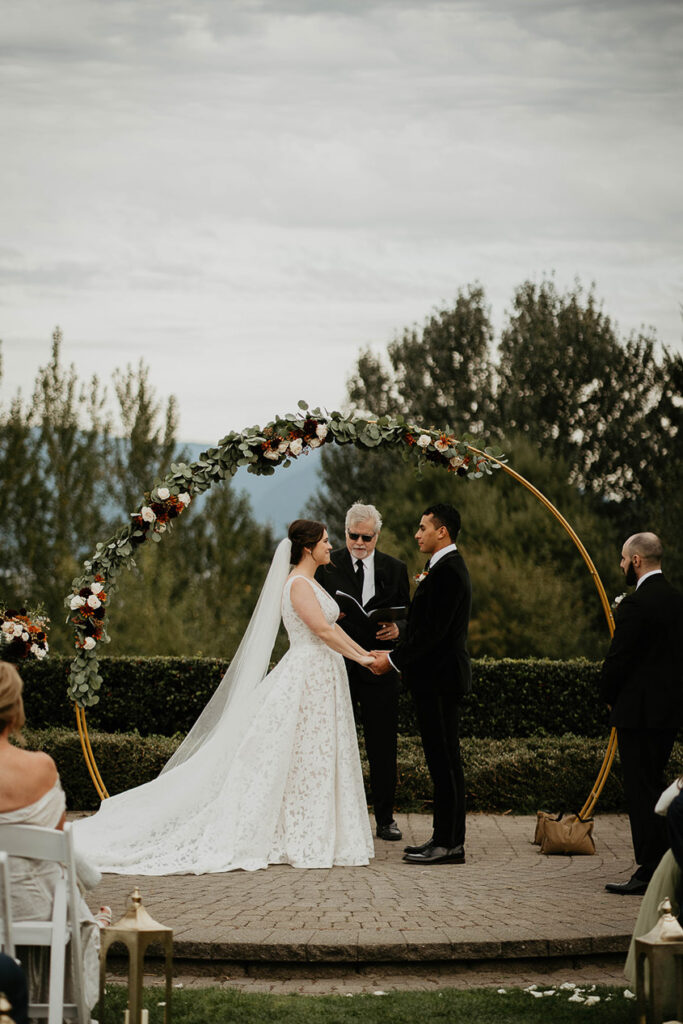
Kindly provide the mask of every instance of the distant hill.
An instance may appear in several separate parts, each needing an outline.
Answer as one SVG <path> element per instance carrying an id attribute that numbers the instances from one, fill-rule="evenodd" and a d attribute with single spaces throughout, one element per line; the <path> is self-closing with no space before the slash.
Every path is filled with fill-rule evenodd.
<path id="1" fill-rule="evenodd" d="M 262 524 L 270 523 L 278 538 L 285 535 L 288 523 L 302 515 L 304 508 L 319 486 L 320 453 L 312 451 L 294 460 L 288 468 L 278 468 L 273 476 L 259 476 L 248 473 L 246 467 L 240 469 L 233 479 L 233 485 L 237 491 L 244 491 L 249 498 L 255 519 Z M 213 445 L 187 444 L 182 446 L 189 451 L 191 461 L 195 461 L 201 453 Z"/>

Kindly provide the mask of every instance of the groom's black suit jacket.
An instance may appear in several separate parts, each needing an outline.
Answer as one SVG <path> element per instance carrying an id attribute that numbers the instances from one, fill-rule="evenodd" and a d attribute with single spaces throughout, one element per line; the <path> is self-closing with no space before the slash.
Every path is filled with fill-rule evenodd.
<path id="1" fill-rule="evenodd" d="M 601 698 L 612 707 L 610 724 L 622 728 L 653 729 L 675 729 L 683 723 L 683 596 L 659 573 L 649 577 L 634 592 L 623 599 L 617 609 L 614 634 L 601 673 L 600 690 Z"/>
<path id="2" fill-rule="evenodd" d="M 410 588 L 407 569 L 404 563 L 398 559 L 375 549 L 374 559 L 375 595 L 364 607 L 366 611 L 395 606 L 408 606 L 410 599 Z M 353 560 L 347 548 L 332 550 L 330 563 L 320 567 L 316 573 L 316 579 L 333 598 L 339 589 L 357 598 L 362 603 L 358 594 Z M 392 648 L 394 641 L 382 642 L 375 639 L 379 625 L 359 623 L 349 615 L 340 621 L 341 627 L 358 643 L 367 650 Z M 400 633 L 405 626 L 405 620 L 397 622 Z"/>
<path id="3" fill-rule="evenodd" d="M 470 658 L 466 646 L 471 604 L 471 582 L 464 560 L 457 550 L 442 557 L 418 585 L 411 604 L 405 633 L 391 655 L 391 661 L 400 670 L 410 689 L 416 692 L 452 694 L 461 697 L 472 691 L 472 682 Z"/>

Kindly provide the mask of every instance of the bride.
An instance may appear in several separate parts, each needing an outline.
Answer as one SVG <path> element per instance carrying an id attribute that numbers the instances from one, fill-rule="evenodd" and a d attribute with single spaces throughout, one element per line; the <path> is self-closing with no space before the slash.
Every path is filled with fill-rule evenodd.
<path id="1" fill-rule="evenodd" d="M 374 659 L 337 626 L 338 605 L 313 579 L 317 567 L 330 561 L 331 546 L 323 523 L 297 519 L 277 549 L 251 622 L 222 682 L 190 732 L 155 780 L 103 801 L 97 814 L 73 823 L 76 848 L 105 872 L 152 875 L 254 870 L 280 862 L 303 868 L 327 868 L 333 865 L 364 865 L 374 855 L 353 715 L 343 657 L 369 666 Z M 281 616 L 288 633 L 291 647 L 273 671 L 266 674 Z"/>

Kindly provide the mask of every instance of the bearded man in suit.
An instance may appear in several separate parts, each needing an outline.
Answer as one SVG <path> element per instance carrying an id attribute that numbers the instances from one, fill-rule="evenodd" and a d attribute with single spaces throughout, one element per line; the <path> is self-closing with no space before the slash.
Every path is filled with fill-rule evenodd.
<path id="1" fill-rule="evenodd" d="M 319 568 L 315 578 L 334 598 L 338 590 L 355 597 L 367 612 L 377 609 L 409 605 L 410 591 L 407 569 L 403 562 L 376 549 L 382 523 L 381 518 L 375 506 L 356 503 L 347 510 L 345 526 L 347 547 L 332 551 L 330 563 Z M 347 660 L 346 664 L 353 704 L 363 727 L 365 746 L 370 769 L 370 787 L 378 837 L 391 842 L 403 837 L 393 817 L 396 780 L 399 676 L 394 670 L 379 681 L 366 667 Z M 360 613 L 344 615 L 339 624 L 357 642 L 366 648 L 393 648 L 406 619 L 381 625 L 368 623 Z"/>
<path id="2" fill-rule="evenodd" d="M 434 788 L 433 835 L 425 844 L 405 848 L 404 860 L 409 863 L 436 864 L 465 863 L 465 783 L 460 751 L 459 732 L 460 705 L 464 696 L 471 691 L 471 667 L 466 645 L 471 606 L 471 583 L 465 563 L 455 544 L 461 523 L 459 512 L 451 504 L 439 503 L 426 508 L 415 536 L 421 551 L 430 556 L 410 606 L 405 634 L 390 655 L 378 653 L 371 671 L 380 673 L 394 666 L 401 672 L 413 696 L 426 760 Z"/>
<path id="3" fill-rule="evenodd" d="M 683 596 L 668 583 L 661 571 L 662 545 L 655 533 L 644 532 L 633 535 L 623 545 L 620 564 L 628 585 L 636 585 L 635 592 L 624 597 L 617 608 L 614 634 L 601 672 L 600 695 L 610 708 L 610 724 L 617 728 L 617 738 L 637 869 L 626 883 L 606 883 L 606 889 L 614 893 L 639 895 L 643 893 L 661 857 L 669 846 L 665 818 L 654 814 L 654 807 L 665 785 L 664 774 L 683 716 Z"/>

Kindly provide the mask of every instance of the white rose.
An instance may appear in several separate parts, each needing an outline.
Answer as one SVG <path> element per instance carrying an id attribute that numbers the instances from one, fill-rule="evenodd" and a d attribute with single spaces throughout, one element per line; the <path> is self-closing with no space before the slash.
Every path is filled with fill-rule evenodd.
<path id="1" fill-rule="evenodd" d="M 288 441 L 282 440 L 279 444 L 277 450 L 279 453 L 283 454 L 287 451 L 288 447 Z"/>
<path id="2" fill-rule="evenodd" d="M 83 646 L 84 650 L 92 650 L 96 646 L 96 642 L 94 638 L 89 636 L 85 640 Z"/>
<path id="3" fill-rule="evenodd" d="M 44 652 L 46 655 L 49 650 L 49 645 L 47 641 L 44 641 Z"/>
<path id="4" fill-rule="evenodd" d="M 308 443 L 312 449 L 314 449 L 321 446 L 322 442 L 319 438 L 315 437 L 310 439 Z"/>
<path id="5" fill-rule="evenodd" d="M 13 626 L 13 635 L 16 637 L 21 637 L 24 630 L 23 626 L 19 623 L 15 623 Z"/>
<path id="6" fill-rule="evenodd" d="M 158 533 L 162 533 L 166 531 L 166 524 L 164 523 L 157 523 L 155 530 Z"/>
<path id="7" fill-rule="evenodd" d="M 38 651 L 39 653 L 40 649 L 36 643 L 32 643 L 30 649 L 30 654 L 31 652 L 34 656 L 38 656 Z"/>
<path id="8" fill-rule="evenodd" d="M 328 433 L 328 426 L 325 424 L 318 424 L 316 428 L 316 433 L 317 437 L 321 440 L 325 439 Z"/>
<path id="9" fill-rule="evenodd" d="M 155 522 L 156 516 L 154 512 L 150 507 L 146 506 L 142 508 L 140 513 L 143 520 L 149 523 Z"/>
<path id="10" fill-rule="evenodd" d="M 435 447 L 438 451 L 443 452 L 447 450 L 450 446 L 449 442 L 439 439 L 435 443 Z"/>
<path id="11" fill-rule="evenodd" d="M 454 456 L 449 459 L 450 466 L 456 469 L 460 467 L 464 462 L 464 458 L 461 456 Z"/>
<path id="12" fill-rule="evenodd" d="M 103 591 L 104 587 L 103 583 L 96 582 L 91 584 L 90 588 L 93 594 L 98 595 Z"/>
<path id="13" fill-rule="evenodd" d="M 101 602 L 97 596 L 92 593 L 87 599 L 87 604 L 90 608 L 95 609 L 99 608 L 101 606 Z"/>
<path id="14" fill-rule="evenodd" d="M 25 642 L 29 640 L 29 633 L 25 631 L 24 630 L 21 634 L 21 640 Z"/>
<path id="15" fill-rule="evenodd" d="M 170 493 L 169 488 L 163 487 L 157 490 L 158 499 L 161 501 L 166 501 L 170 497 Z"/>
<path id="16" fill-rule="evenodd" d="M 36 653 L 36 657 L 40 660 L 44 659 L 46 657 L 47 653 L 48 652 L 44 649 L 40 649 L 40 647 Z"/>
<path id="17" fill-rule="evenodd" d="M 3 632 L 9 635 L 13 635 L 14 629 L 13 623 L 9 621 L 5 621 L 1 628 Z"/>
<path id="18" fill-rule="evenodd" d="M 291 454 L 296 457 L 296 456 L 300 455 L 303 449 L 303 442 L 301 438 L 294 438 L 289 445 L 289 449 Z"/>
<path id="19" fill-rule="evenodd" d="M 422 448 L 426 448 L 430 445 L 432 440 L 430 436 L 423 433 L 417 440 L 417 445 Z"/>
<path id="20" fill-rule="evenodd" d="M 76 610 L 84 606 L 86 600 L 80 595 L 74 595 L 70 602 L 70 606 L 71 610 Z"/>
<path id="21" fill-rule="evenodd" d="M 184 506 L 188 506 L 192 500 L 188 492 L 183 492 L 178 495 L 178 499 Z"/>
<path id="22" fill-rule="evenodd" d="M 280 454 L 278 450 L 269 449 L 265 449 L 263 453 L 265 458 L 274 461 L 278 460 L 280 458 Z"/>

